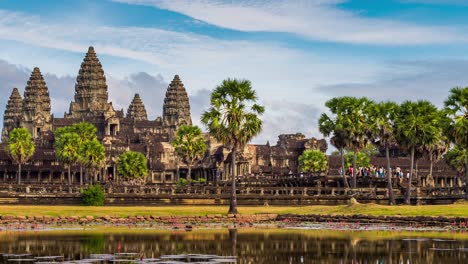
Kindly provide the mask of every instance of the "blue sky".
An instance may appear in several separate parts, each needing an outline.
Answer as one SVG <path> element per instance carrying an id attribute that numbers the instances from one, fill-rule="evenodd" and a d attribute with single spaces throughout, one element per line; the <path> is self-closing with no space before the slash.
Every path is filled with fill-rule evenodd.
<path id="1" fill-rule="evenodd" d="M 378 100 L 428 99 L 440 107 L 451 87 L 468 85 L 468 0 L 263 0 L 254 1 L 200 0 L 0 0 L 0 90 L 4 95 L 0 100 L 0 110 L 2 112 L 12 88 L 17 87 L 23 91 L 32 68 L 38 65 L 45 76 L 53 102 L 52 110 L 56 116 L 62 116 L 73 97 L 75 78 L 87 47 L 93 45 L 104 67 L 108 82 L 110 99 L 117 109 L 126 109 L 134 93 L 140 93 L 151 118 L 161 115 L 165 89 L 176 73 L 180 75 L 189 93 L 194 121 L 199 125 L 199 115 L 208 105 L 210 91 L 226 77 L 246 78 L 252 81 L 261 101 L 266 107 L 264 131 L 254 142 L 276 142 L 278 134 L 301 132 L 309 136 L 320 136 L 317 127 L 317 118 L 324 110 L 324 102 L 334 96 L 346 95 L 365 96 Z"/>

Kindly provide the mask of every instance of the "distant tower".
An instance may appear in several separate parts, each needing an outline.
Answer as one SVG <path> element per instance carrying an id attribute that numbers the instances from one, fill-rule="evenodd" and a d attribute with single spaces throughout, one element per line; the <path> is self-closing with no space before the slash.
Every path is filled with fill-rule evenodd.
<path id="1" fill-rule="evenodd" d="M 6 141 L 11 130 L 20 126 L 22 115 L 22 98 L 17 88 L 13 88 L 12 92 L 9 99 L 4 112 L 4 119 L 2 133 L 2 142 L 6 142 Z"/>
<path id="2" fill-rule="evenodd" d="M 84 117 L 101 115 L 108 111 L 113 111 L 112 105 L 108 103 L 108 88 L 102 65 L 97 57 L 93 47 L 89 47 L 88 51 L 82 63 L 76 80 L 74 102 L 71 102 L 69 112 L 67 117 L 78 118 L 84 118 Z"/>
<path id="3" fill-rule="evenodd" d="M 189 99 L 186 91 L 183 84 L 180 79 L 176 74 L 173 80 L 168 87 L 165 97 L 164 101 L 163 110 L 163 122 L 169 133 L 169 134 L 173 135 L 181 125 L 192 125 L 192 120 L 191 120 Z"/>
<path id="4" fill-rule="evenodd" d="M 127 118 L 132 118 L 136 120 L 147 120 L 147 113 L 144 105 L 138 93 L 136 93 L 127 111 Z"/>
<path id="5" fill-rule="evenodd" d="M 43 131 L 51 130 L 52 119 L 51 112 L 51 103 L 48 89 L 39 68 L 37 66 L 33 71 L 25 89 L 22 107 L 22 117 L 21 126 L 26 127 L 30 132 L 34 138 L 40 136 Z"/>

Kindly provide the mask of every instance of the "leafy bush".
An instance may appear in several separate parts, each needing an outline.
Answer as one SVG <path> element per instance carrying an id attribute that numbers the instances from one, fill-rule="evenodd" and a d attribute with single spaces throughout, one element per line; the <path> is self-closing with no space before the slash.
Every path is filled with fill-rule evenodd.
<path id="1" fill-rule="evenodd" d="M 191 181 L 194 183 L 205 183 L 206 181 L 206 179 L 204 178 L 200 178 L 196 180 Z"/>
<path id="2" fill-rule="evenodd" d="M 358 168 L 361 167 L 365 168 L 370 166 L 370 158 L 366 153 L 362 152 L 357 152 L 356 159 L 356 165 Z M 345 166 L 348 168 L 352 166 L 353 166 L 354 153 L 352 152 L 350 152 L 345 155 Z"/>
<path id="3" fill-rule="evenodd" d="M 102 206 L 104 205 L 105 197 L 105 193 L 101 186 L 99 185 L 91 185 L 87 188 L 82 190 L 82 201 L 83 205 L 92 206 Z"/>
<path id="4" fill-rule="evenodd" d="M 323 172 L 327 170 L 327 158 L 325 154 L 319 150 L 313 149 L 309 150 L 307 150 L 303 152 L 303 153 L 299 158 L 299 165 L 302 171 L 307 172 Z"/>
<path id="5" fill-rule="evenodd" d="M 123 176 L 128 179 L 143 177 L 148 174 L 147 163 L 147 159 L 142 153 L 138 152 L 131 151 L 127 151 L 118 158 L 117 165 L 117 170 L 118 174 Z"/>
<path id="6" fill-rule="evenodd" d="M 180 178 L 180 179 L 176 181 L 176 185 L 179 186 L 186 186 L 187 184 L 187 180 L 183 178 Z"/>

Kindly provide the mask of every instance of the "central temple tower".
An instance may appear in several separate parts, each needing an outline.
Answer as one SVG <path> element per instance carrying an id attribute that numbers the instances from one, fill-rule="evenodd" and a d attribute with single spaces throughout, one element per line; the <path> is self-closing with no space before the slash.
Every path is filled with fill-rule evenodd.
<path id="1" fill-rule="evenodd" d="M 67 115 L 68 118 L 78 118 L 82 119 L 86 117 L 102 116 L 105 113 L 110 111 L 113 112 L 113 107 L 108 101 L 108 87 L 106 83 L 106 78 L 100 62 L 95 52 L 93 47 L 89 47 L 88 51 L 82 63 L 76 80 L 74 102 L 71 102 L 69 112 Z"/>

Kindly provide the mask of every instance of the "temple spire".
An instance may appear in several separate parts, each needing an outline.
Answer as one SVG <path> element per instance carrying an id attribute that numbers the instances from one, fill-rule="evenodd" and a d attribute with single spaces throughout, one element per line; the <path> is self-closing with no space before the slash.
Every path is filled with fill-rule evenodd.
<path id="1" fill-rule="evenodd" d="M 127 118 L 132 118 L 136 120 L 147 120 L 147 113 L 144 105 L 138 93 L 136 93 L 127 111 Z"/>
<path id="2" fill-rule="evenodd" d="M 26 127 L 34 137 L 39 136 L 42 131 L 49 130 L 51 129 L 51 102 L 47 85 L 38 67 L 35 67 L 32 73 L 25 89 L 22 107 L 23 114 L 22 119 L 22 126 Z"/>
<path id="3" fill-rule="evenodd" d="M 70 107 L 70 111 L 68 116 L 78 118 L 91 115 L 101 114 L 105 111 L 109 110 L 108 95 L 108 87 L 106 83 L 106 78 L 101 64 L 97 56 L 93 47 L 91 46 L 85 56 L 82 63 L 76 80 L 74 102 L 71 103 Z"/>
<path id="4" fill-rule="evenodd" d="M 175 75 L 173 80 L 168 87 L 165 97 L 164 101 L 163 110 L 163 120 L 164 124 L 168 129 L 171 134 L 175 132 L 181 125 L 191 125 L 192 123 L 190 112 L 190 107 L 188 95 L 182 82 L 180 79 L 179 75 Z"/>
<path id="5" fill-rule="evenodd" d="M 22 115 L 22 98 L 17 88 L 13 88 L 12 92 L 7 103 L 4 113 L 4 119 L 2 133 L 2 142 L 6 142 L 6 141 L 11 130 L 20 126 Z"/>

